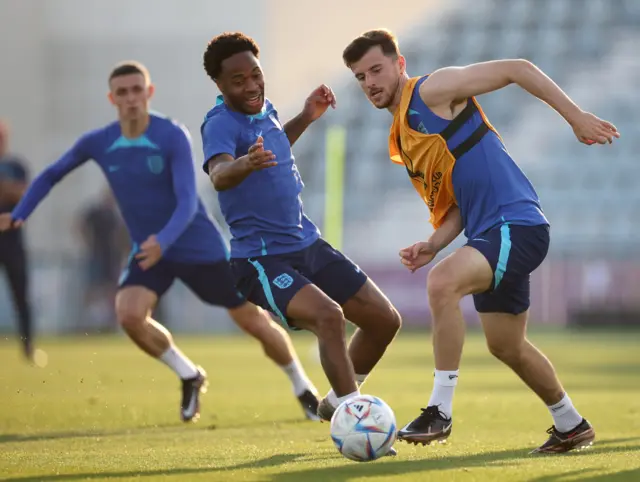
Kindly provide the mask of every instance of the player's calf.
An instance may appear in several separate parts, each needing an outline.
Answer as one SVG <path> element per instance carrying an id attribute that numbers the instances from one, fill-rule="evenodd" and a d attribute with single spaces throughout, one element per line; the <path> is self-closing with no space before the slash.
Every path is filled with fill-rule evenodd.
<path id="1" fill-rule="evenodd" d="M 292 348 L 288 340 L 288 335 L 278 326 L 273 321 L 266 311 L 248 302 L 239 307 L 229 310 L 229 314 L 237 325 L 246 333 L 260 342 L 264 351 L 267 356 L 280 366 L 289 364 L 292 360 Z"/>
<path id="2" fill-rule="evenodd" d="M 345 337 L 345 321 L 342 311 L 338 305 L 332 304 L 319 312 L 312 329 L 318 338 L 320 357 L 323 368 L 333 388 L 339 399 L 346 396 L 357 394 L 358 390 L 355 381 L 355 375 L 352 363 L 348 355 Z"/>
<path id="3" fill-rule="evenodd" d="M 306 374 L 297 357 L 288 335 L 282 328 L 273 321 L 267 312 L 251 303 L 247 302 L 239 307 L 229 310 L 230 315 L 241 329 L 256 339 L 260 342 L 266 355 L 285 372 L 291 381 L 294 393 L 307 419 L 312 420 L 319 420 L 316 414 L 319 401 L 317 395 L 317 390 Z"/>
<path id="4" fill-rule="evenodd" d="M 356 384 L 359 388 L 365 381 L 370 373 L 380 360 L 400 329 L 402 323 L 400 315 L 388 299 L 370 279 L 365 279 L 364 283 L 355 294 L 347 299 L 342 306 L 345 316 L 358 327 L 349 344 L 349 355 L 354 367 Z M 318 413 L 322 420 L 329 420 L 339 403 L 338 398 L 333 390 L 330 390 L 319 406 Z M 344 277 L 353 276 L 352 265 L 344 265 Z"/>
<path id="5" fill-rule="evenodd" d="M 346 321 L 341 307 L 315 286 L 310 284 L 303 287 L 292 299 L 287 308 L 287 314 L 297 328 L 309 330 L 317 336 L 321 363 L 329 381 L 340 401 L 358 394 L 353 366 L 348 354 L 345 339 L 345 325 Z"/>
<path id="6" fill-rule="evenodd" d="M 550 436 L 547 442 L 533 452 L 540 453 L 558 453 L 590 445 L 596 437 L 593 429 L 573 405 L 571 398 L 566 394 L 549 359 L 525 338 L 528 311 L 517 314 L 505 313 L 481 313 L 481 319 L 490 352 L 513 370 L 545 403 L 554 421 L 554 426 L 548 430 Z"/>
<path id="7" fill-rule="evenodd" d="M 200 408 L 199 394 L 206 391 L 206 375 L 202 369 L 198 367 L 175 346 L 171 335 L 164 327 L 148 316 L 157 299 L 156 293 L 139 286 L 132 286 L 121 289 L 116 296 L 116 314 L 119 322 L 127 334 L 136 345 L 149 355 L 163 362 L 178 375 L 182 382 L 181 418 L 185 421 L 197 420 Z"/>
<path id="8" fill-rule="evenodd" d="M 401 316 L 389 300 L 369 278 L 361 289 L 342 306 L 346 318 L 358 327 L 349 344 L 349 354 L 353 363 L 357 378 L 362 376 L 362 382 L 380 360 L 400 329 L 402 324 Z"/>
<path id="9" fill-rule="evenodd" d="M 148 322 L 147 318 L 152 308 L 157 301 L 157 296 L 151 291 L 139 286 L 122 288 L 116 295 L 115 306 L 117 319 L 122 328 L 136 345 L 150 356 L 158 358 L 168 349 L 171 343 L 171 337 L 167 330 L 157 324 Z"/>

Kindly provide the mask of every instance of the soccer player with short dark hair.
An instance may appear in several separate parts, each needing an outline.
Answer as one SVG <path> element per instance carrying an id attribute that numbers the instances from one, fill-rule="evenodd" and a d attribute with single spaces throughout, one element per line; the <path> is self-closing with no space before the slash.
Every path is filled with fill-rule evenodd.
<path id="1" fill-rule="evenodd" d="M 561 384 L 550 362 L 525 336 L 529 310 L 529 276 L 546 258 L 550 239 L 549 226 L 533 186 L 511 157 L 498 133 L 486 118 L 475 96 L 495 91 L 514 83 L 548 104 L 564 117 L 581 143 L 612 143 L 619 135 L 613 125 L 581 110 L 552 80 L 531 63 L 524 60 L 502 60 L 440 69 L 429 75 L 410 78 L 394 35 L 386 29 L 366 31 L 350 43 L 343 52 L 344 63 L 350 68 L 370 102 L 379 109 L 386 109 L 394 115 L 388 141 L 391 160 L 405 167 L 415 188 L 430 210 L 435 231 L 430 239 L 400 251 L 401 262 L 412 272 L 426 265 L 464 230 L 468 243 L 434 266 L 428 276 L 428 297 L 433 319 L 433 340 L 436 369 L 432 394 L 427 406 L 418 417 L 399 431 L 399 439 L 424 444 L 448 438 L 452 427 L 452 404 L 464 339 L 464 322 L 459 306 L 462 296 L 473 295 L 490 351 L 513 370 L 546 404 L 554 420 L 548 440 L 534 452 L 554 453 L 563 452 L 591 444 L 595 437 L 594 429 L 576 410 Z"/>
<path id="2" fill-rule="evenodd" d="M 320 405 L 318 413 L 322 419 L 329 420 L 339 403 L 359 393 L 358 388 L 381 358 L 400 327 L 401 319 L 393 305 L 357 265 L 322 239 L 316 226 L 304 213 L 301 198 L 303 184 L 292 153 L 292 146 L 310 124 L 335 105 L 334 93 L 324 84 L 310 94 L 301 113 L 283 125 L 275 108 L 265 96 L 265 80 L 259 60 L 259 48 L 253 39 L 239 32 L 221 34 L 210 41 L 204 54 L 204 68 L 222 93 L 214 107 L 208 112 L 201 128 L 205 158 L 204 169 L 218 193 L 221 209 L 232 233 L 231 262 L 240 290 L 249 300 L 273 312 L 285 326 L 312 331 L 318 339 L 322 365 L 332 389 Z M 358 327 L 347 349 L 345 341 L 345 317 Z"/>

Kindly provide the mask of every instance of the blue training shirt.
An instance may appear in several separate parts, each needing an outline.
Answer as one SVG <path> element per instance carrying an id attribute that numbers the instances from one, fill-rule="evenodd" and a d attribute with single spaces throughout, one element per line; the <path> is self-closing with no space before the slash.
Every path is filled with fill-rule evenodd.
<path id="1" fill-rule="evenodd" d="M 151 235 L 155 234 L 162 248 L 164 259 L 188 263 L 211 263 L 228 258 L 228 252 L 219 231 L 207 213 L 196 191 L 194 160 L 190 137 L 185 127 L 167 118 L 152 113 L 146 133 L 132 140 L 123 136 L 118 122 L 111 123 L 105 127 L 86 133 L 56 162 L 43 171 L 32 183 L 12 214 L 12 218 L 26 220 L 39 203 L 64 176 L 90 159 L 95 160 L 105 175 L 114 194 L 134 245 L 134 250 Z"/>
<path id="2" fill-rule="evenodd" d="M 203 168 L 207 172 L 207 163 L 214 155 L 229 154 L 235 159 L 246 155 L 250 146 L 254 144 L 260 135 L 264 140 L 264 149 L 274 153 L 277 166 L 251 172 L 238 186 L 218 193 L 221 210 L 232 234 L 231 247 L 231 257 L 242 258 L 289 253 L 306 248 L 320 237 L 319 230 L 304 213 L 301 195 L 304 185 L 297 169 L 288 138 L 271 103 L 267 99 L 260 114 L 250 116 L 229 109 L 220 95 L 216 106 L 208 112 L 201 128 L 205 162 Z"/>
<path id="3" fill-rule="evenodd" d="M 549 224 L 543 213 L 538 196 L 530 181 L 511 157 L 499 136 L 490 130 L 475 146 L 456 161 L 452 175 L 452 182 L 456 201 L 460 209 L 465 235 L 468 239 L 472 239 L 493 228 L 506 223 L 529 226 Z M 425 76 L 416 83 L 409 106 L 408 117 L 410 128 L 426 134 L 441 133 L 451 121 L 437 116 L 423 102 L 419 94 L 419 87 L 428 76 Z M 452 137 L 448 142 L 448 149 L 452 150 L 471 135 L 483 121 L 481 113 L 477 111 Z"/>

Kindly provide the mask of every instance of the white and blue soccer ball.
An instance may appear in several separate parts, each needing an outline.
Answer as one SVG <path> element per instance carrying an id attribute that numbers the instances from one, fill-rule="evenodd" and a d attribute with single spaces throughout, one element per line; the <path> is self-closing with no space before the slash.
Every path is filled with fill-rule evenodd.
<path id="1" fill-rule="evenodd" d="M 369 395 L 359 395 L 345 401 L 338 406 L 331 419 L 331 436 L 335 445 L 342 455 L 349 459 L 360 462 L 372 461 L 385 455 L 395 442 L 397 433 L 395 414 L 392 410 L 384 401 L 377 397 Z"/>

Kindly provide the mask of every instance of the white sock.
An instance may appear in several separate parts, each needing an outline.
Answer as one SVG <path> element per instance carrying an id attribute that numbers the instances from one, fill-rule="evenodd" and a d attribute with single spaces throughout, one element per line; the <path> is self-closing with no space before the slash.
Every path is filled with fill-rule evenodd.
<path id="1" fill-rule="evenodd" d="M 356 390 L 356 391 L 341 397 L 338 397 L 337 399 L 337 403 L 336 407 L 342 403 L 343 402 L 356 396 L 360 395 L 360 394 L 359 390 Z"/>
<path id="2" fill-rule="evenodd" d="M 451 371 L 446 371 L 434 370 L 434 381 L 433 390 L 429 401 L 428 406 L 436 405 L 440 411 L 448 418 L 451 418 L 452 414 L 452 404 L 454 391 L 458 381 L 458 374 L 459 370 Z"/>
<path id="3" fill-rule="evenodd" d="M 549 410 L 553 418 L 555 427 L 560 432 L 567 432 L 576 427 L 582 422 L 583 418 L 575 408 L 569 396 L 565 393 L 564 397 L 557 403 L 548 407 Z"/>
<path id="4" fill-rule="evenodd" d="M 294 360 L 289 364 L 280 367 L 287 375 L 292 383 L 295 396 L 301 396 L 307 389 L 313 393 L 317 393 L 317 390 L 313 384 L 308 378 L 303 368 L 297 360 Z"/>
<path id="5" fill-rule="evenodd" d="M 338 398 L 332 388 L 326 396 L 326 397 L 333 407 L 337 407 L 339 405 Z M 363 384 L 368 376 L 368 374 L 356 374 L 355 377 L 356 384 L 358 388 Z"/>
<path id="6" fill-rule="evenodd" d="M 189 379 L 198 376 L 198 372 L 197 367 L 176 347 L 170 344 L 170 347 L 158 358 L 168 366 L 182 379 Z"/>

